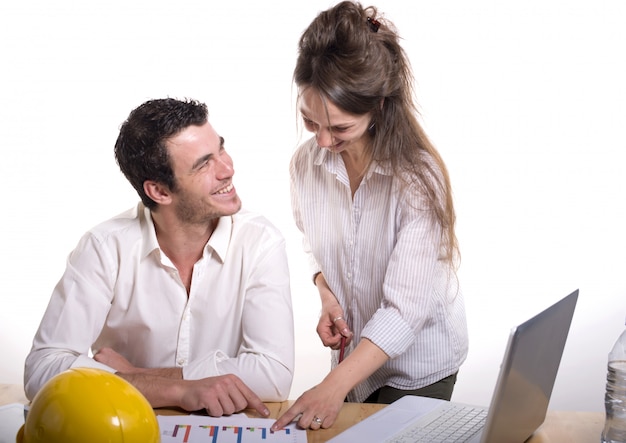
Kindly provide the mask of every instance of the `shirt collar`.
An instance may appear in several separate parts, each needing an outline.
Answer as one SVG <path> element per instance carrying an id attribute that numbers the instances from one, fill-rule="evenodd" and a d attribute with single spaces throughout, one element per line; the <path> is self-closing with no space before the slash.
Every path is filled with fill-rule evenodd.
<path id="1" fill-rule="evenodd" d="M 315 145 L 318 151 L 314 158 L 314 165 L 319 166 L 324 165 L 327 171 L 336 174 L 345 169 L 344 165 L 339 166 L 340 155 L 334 155 L 329 150 L 320 148 L 318 145 Z M 378 162 L 374 161 L 365 177 L 368 180 L 374 173 L 382 175 L 391 176 L 393 173 L 390 165 L 385 165 Z"/>
<path id="2" fill-rule="evenodd" d="M 142 236 L 145 240 L 143 243 L 142 257 L 146 257 L 154 251 L 156 250 L 161 251 L 156 236 L 156 232 L 150 209 L 144 206 L 140 202 L 138 210 L 139 217 L 144 219 L 142 224 L 141 222 Z"/>
<path id="3" fill-rule="evenodd" d="M 210 250 L 214 251 L 219 260 L 223 263 L 225 259 L 230 241 L 233 222 L 232 216 L 224 216 L 219 218 L 217 225 L 205 247 L 205 256 Z M 138 211 L 140 218 L 142 213 L 145 221 L 142 225 L 143 237 L 145 240 L 143 244 L 142 256 L 145 257 L 157 250 L 161 255 L 161 250 L 156 236 L 156 232 L 150 209 L 140 204 Z"/>
<path id="4" fill-rule="evenodd" d="M 205 255 L 209 252 L 209 248 L 213 250 L 221 262 L 224 263 L 228 249 L 232 233 L 233 220 L 233 216 L 224 216 L 219 218 L 218 223 L 205 248 Z"/>

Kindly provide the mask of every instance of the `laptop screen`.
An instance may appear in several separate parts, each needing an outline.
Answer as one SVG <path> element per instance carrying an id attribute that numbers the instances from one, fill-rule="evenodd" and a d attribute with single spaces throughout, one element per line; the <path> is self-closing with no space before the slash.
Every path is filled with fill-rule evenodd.
<path id="1" fill-rule="evenodd" d="M 578 296 L 578 289 L 566 297 L 517 327 L 512 329 L 499 376 L 491 403 L 482 442 L 503 442 L 505 438 L 511 441 L 525 441 L 543 423 L 567 338 Z"/>

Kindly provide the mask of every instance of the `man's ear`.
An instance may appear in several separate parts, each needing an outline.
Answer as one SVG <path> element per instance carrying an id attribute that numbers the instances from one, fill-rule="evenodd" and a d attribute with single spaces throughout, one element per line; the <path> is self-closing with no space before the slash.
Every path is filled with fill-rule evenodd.
<path id="1" fill-rule="evenodd" d="M 169 188 L 157 182 L 146 180 L 143 184 L 144 193 L 159 205 L 168 205 L 171 201 L 171 193 Z"/>

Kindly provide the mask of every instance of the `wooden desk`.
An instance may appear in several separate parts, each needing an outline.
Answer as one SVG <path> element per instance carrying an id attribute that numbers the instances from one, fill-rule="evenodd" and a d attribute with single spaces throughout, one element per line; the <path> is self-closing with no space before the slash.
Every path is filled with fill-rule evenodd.
<path id="1" fill-rule="evenodd" d="M 596 412 L 549 411 L 544 423 L 526 443 L 594 443 L 599 441 L 604 422 L 604 413 Z M 308 443 L 322 443 L 354 424 L 384 407 L 386 405 L 370 404 L 345 403 L 335 424 L 332 428 L 315 431 L 307 431 L 307 437 Z M 22 387 L 18 385 L 0 384 L 0 405 L 12 403 L 27 403 Z M 276 418 L 294 402 L 288 401 L 281 403 L 267 403 L 271 413 L 271 417 Z M 172 409 L 155 409 L 156 414 L 169 415 L 180 414 L 185 412 Z M 250 417 L 259 417 L 253 412 L 249 412 Z"/>

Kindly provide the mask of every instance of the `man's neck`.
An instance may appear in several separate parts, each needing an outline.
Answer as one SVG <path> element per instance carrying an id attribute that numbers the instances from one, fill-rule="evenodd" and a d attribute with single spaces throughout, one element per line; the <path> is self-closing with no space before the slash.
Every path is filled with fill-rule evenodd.
<path id="1" fill-rule="evenodd" d="M 182 223 L 175 217 L 170 216 L 165 212 L 153 212 L 152 216 L 155 228 L 157 240 L 161 249 L 175 265 L 178 263 L 192 265 L 202 257 L 203 251 L 205 246 L 215 229 L 219 219 L 217 218 L 208 223 L 202 225 L 198 224 L 188 224 Z"/>
<path id="2" fill-rule="evenodd" d="M 215 229 L 219 219 L 217 218 L 203 226 L 179 223 L 181 222 L 175 217 L 169 216 L 167 212 L 152 213 L 152 216 L 159 245 L 164 254 L 168 257 L 177 270 L 182 283 L 184 285 L 188 296 L 191 291 L 192 278 L 194 265 L 202 257 L 205 246 Z"/>

